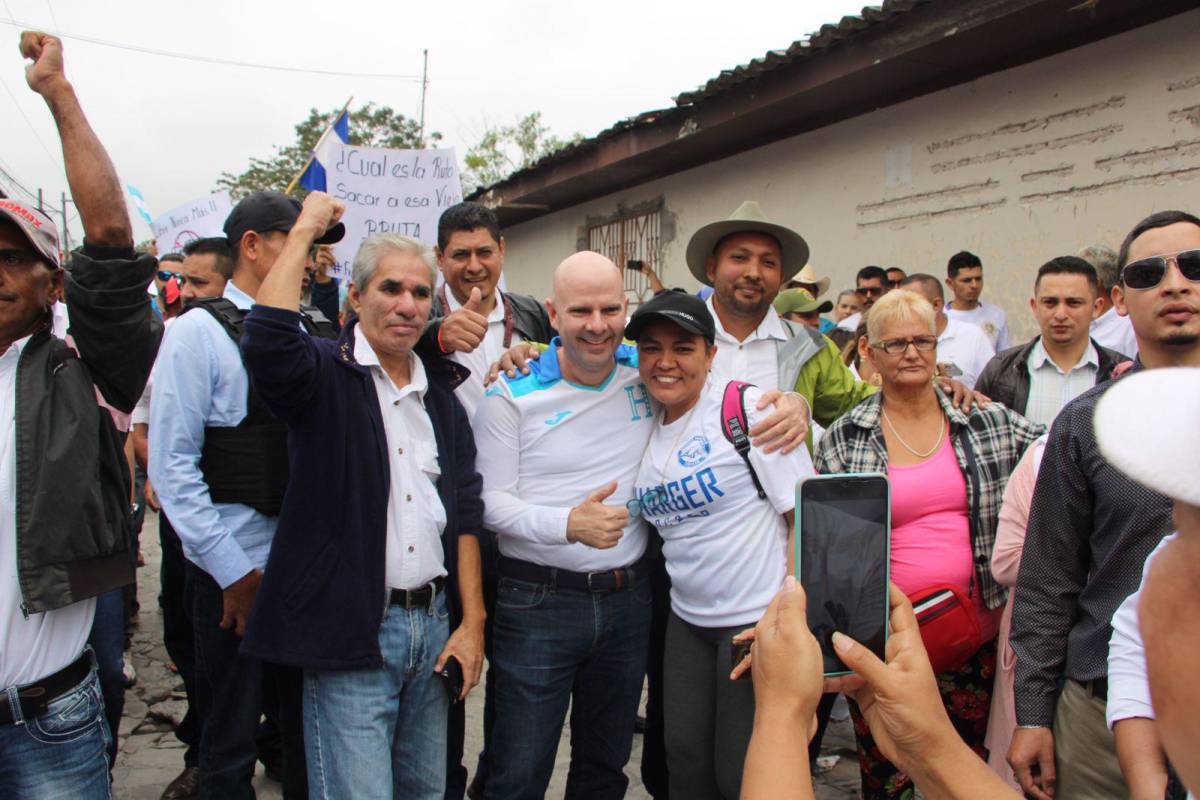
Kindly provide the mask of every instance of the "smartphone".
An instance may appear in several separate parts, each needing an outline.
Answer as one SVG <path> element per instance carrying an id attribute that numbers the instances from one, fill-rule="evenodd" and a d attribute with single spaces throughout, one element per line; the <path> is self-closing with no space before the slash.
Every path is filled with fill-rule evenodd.
<path id="1" fill-rule="evenodd" d="M 883 659 L 887 635 L 889 607 L 890 508 L 889 485 L 886 475 L 873 473 L 814 476 L 796 485 L 795 538 L 795 566 L 797 577 L 806 592 L 808 622 L 822 649 L 825 676 L 847 675 L 848 671 L 832 646 L 832 635 L 836 630 L 853 638 Z"/>
<path id="2" fill-rule="evenodd" d="M 438 675 L 443 680 L 451 705 L 460 702 L 460 698 L 464 684 L 464 677 L 461 665 L 454 656 L 449 656 Z"/>
<path id="3" fill-rule="evenodd" d="M 630 271 L 640 271 L 644 268 L 645 262 L 642 260 L 637 260 L 631 259 L 626 261 L 626 269 Z"/>

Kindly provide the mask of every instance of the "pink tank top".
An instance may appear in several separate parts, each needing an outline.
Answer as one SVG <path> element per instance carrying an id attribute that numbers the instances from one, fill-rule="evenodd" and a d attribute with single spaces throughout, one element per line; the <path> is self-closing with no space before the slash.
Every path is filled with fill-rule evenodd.
<path id="1" fill-rule="evenodd" d="M 891 496 L 891 578 L 907 595 L 931 586 L 944 584 L 956 586 L 965 594 L 970 592 L 978 610 L 985 640 L 995 634 L 999 616 L 983 608 L 979 587 L 971 585 L 974 572 L 969 521 L 966 482 L 955 456 L 951 439 L 947 434 L 938 452 L 920 464 L 888 467 Z"/>

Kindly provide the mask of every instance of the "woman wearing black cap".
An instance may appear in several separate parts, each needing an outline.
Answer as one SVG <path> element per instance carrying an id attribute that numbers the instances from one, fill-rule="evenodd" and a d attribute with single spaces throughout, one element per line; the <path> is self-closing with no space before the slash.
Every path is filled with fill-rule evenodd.
<path id="1" fill-rule="evenodd" d="M 673 794 L 690 798 L 736 798 L 740 791 L 743 763 L 753 724 L 754 698 L 750 681 L 732 682 L 731 638 L 759 620 L 788 571 L 795 482 L 815 473 L 805 447 L 786 455 L 750 447 L 743 457 L 725 432 L 746 431 L 766 415 L 754 409 L 762 392 L 749 384 L 716 385 L 707 375 L 716 351 L 714 322 L 703 301 L 682 292 L 664 292 L 642 306 L 627 324 L 625 337 L 637 341 L 641 379 L 663 410 L 644 456 L 629 509 L 658 528 L 672 585 L 664 673 L 672 677 L 665 687 L 666 748 Z M 803 757 L 803 743 L 797 743 L 797 757 Z"/>

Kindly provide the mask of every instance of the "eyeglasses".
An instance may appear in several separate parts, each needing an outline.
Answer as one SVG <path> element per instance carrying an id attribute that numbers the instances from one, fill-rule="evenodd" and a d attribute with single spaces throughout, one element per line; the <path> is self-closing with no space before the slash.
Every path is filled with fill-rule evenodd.
<path id="1" fill-rule="evenodd" d="M 650 510 L 666 504 L 670 498 L 664 486 L 658 486 L 626 502 L 626 508 L 631 518 L 645 517 L 649 515 Z"/>
<path id="2" fill-rule="evenodd" d="M 889 339 L 869 344 L 874 348 L 883 351 L 889 355 L 899 355 L 905 353 L 910 345 L 914 346 L 918 352 L 929 352 L 935 350 L 937 345 L 937 339 L 934 335 L 921 336 L 905 339 Z"/>
<path id="3" fill-rule="evenodd" d="M 1184 278 L 1192 282 L 1200 282 L 1200 250 L 1188 250 L 1175 253 L 1150 257 L 1127 264 L 1121 272 L 1121 281 L 1128 288 L 1141 290 L 1153 288 L 1163 281 L 1170 263 L 1174 263 Z"/>
<path id="4" fill-rule="evenodd" d="M 858 287 L 854 290 L 857 294 L 865 296 L 882 296 L 886 290 L 884 287 Z"/>

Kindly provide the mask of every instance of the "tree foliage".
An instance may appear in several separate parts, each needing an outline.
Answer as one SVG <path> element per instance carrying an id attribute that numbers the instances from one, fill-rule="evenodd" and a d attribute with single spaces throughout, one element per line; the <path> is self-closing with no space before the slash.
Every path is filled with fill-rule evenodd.
<path id="1" fill-rule="evenodd" d="M 217 180 L 217 189 L 228 189 L 235 200 L 253 192 L 263 190 L 284 191 L 290 181 L 298 175 L 305 166 L 312 151 L 321 135 L 341 109 L 324 112 L 311 108 L 307 118 L 295 126 L 296 139 L 292 144 L 275 147 L 276 154 L 269 158 L 251 157 L 248 168 L 239 174 L 224 172 Z M 427 141 L 421 138 L 419 121 L 404 116 L 387 106 L 377 106 L 371 102 L 351 111 L 349 123 L 350 143 L 361 146 L 403 149 L 425 147 L 427 142 L 435 146 L 442 136 L 436 132 L 429 134 Z M 305 190 L 299 186 L 297 190 L 302 196 Z"/>
<path id="2" fill-rule="evenodd" d="M 491 185 L 557 151 L 583 140 L 582 134 L 576 133 L 565 139 L 555 136 L 541 120 L 541 112 L 533 112 L 520 119 L 513 125 L 488 127 L 478 143 L 469 149 L 464 158 L 465 168 L 462 173 L 463 194 L 468 194 L 479 188 Z"/>

